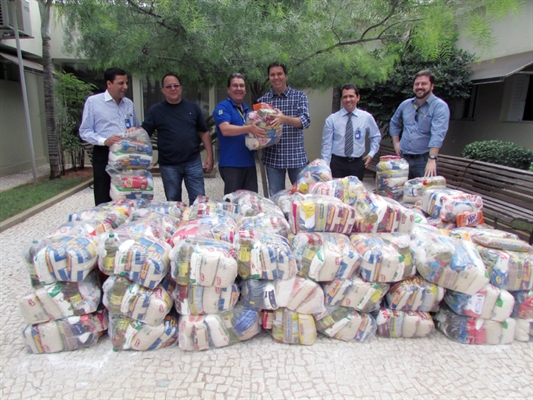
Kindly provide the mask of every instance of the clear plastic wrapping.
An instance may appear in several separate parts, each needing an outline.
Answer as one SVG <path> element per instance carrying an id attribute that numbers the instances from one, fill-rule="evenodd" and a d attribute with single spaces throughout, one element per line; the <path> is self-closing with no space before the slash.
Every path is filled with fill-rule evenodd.
<path id="1" fill-rule="evenodd" d="M 311 183 L 309 186 L 309 194 L 314 194 L 334 197 L 339 199 L 344 203 L 352 206 L 356 203 L 358 195 L 366 191 L 366 190 L 362 182 L 355 176 L 348 176 L 343 178 L 336 178 L 328 181 Z"/>
<path id="2" fill-rule="evenodd" d="M 354 310 L 343 307 L 327 307 L 323 313 L 314 315 L 317 331 L 329 337 L 344 341 L 367 342 L 375 337 L 377 327 L 375 319 L 369 313 L 360 313 Z"/>
<path id="3" fill-rule="evenodd" d="M 293 186 L 293 190 L 306 194 L 309 192 L 309 186 L 317 182 L 326 182 L 332 180 L 332 175 L 331 170 L 327 162 L 323 159 L 315 159 L 306 166 L 303 169 L 298 175 L 297 180 Z"/>

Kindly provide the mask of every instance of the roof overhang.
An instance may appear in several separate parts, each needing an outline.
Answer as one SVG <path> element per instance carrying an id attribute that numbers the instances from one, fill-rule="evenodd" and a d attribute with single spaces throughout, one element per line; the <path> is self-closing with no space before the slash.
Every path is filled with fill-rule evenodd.
<path id="1" fill-rule="evenodd" d="M 40 64 L 36 62 L 28 60 L 23 58 L 22 61 L 25 68 L 31 71 L 34 71 L 43 72 L 43 66 Z M 1 52 L 0 53 L 0 60 L 3 59 L 9 62 L 11 62 L 18 65 L 19 61 L 17 57 L 12 55 Z"/>
<path id="2" fill-rule="evenodd" d="M 472 74 L 470 77 L 472 84 L 478 84 L 502 82 L 508 77 L 520 72 L 525 68 L 533 64 L 533 52 L 526 52 L 479 62 L 469 63 L 469 65 L 472 70 Z"/>

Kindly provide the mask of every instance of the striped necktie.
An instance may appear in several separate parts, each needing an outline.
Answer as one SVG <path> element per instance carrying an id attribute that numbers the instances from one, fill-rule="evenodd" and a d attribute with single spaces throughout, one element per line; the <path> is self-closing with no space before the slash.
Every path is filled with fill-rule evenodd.
<path id="1" fill-rule="evenodd" d="M 351 118 L 353 114 L 354 113 L 350 112 L 346 114 L 348 116 L 348 120 L 346 124 L 345 139 L 345 156 L 348 157 L 352 157 L 353 149 L 353 127 Z"/>

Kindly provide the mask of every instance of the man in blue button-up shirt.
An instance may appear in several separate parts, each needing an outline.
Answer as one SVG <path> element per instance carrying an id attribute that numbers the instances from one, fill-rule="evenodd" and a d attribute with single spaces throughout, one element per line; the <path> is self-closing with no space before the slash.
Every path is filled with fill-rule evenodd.
<path id="1" fill-rule="evenodd" d="M 340 111 L 330 115 L 326 120 L 323 130 L 322 141 L 321 158 L 327 161 L 330 166 L 333 178 L 340 178 L 348 176 L 357 176 L 362 182 L 364 175 L 364 171 L 374 156 L 378 152 L 381 135 L 378 127 L 372 115 L 365 111 L 356 108 L 360 98 L 359 88 L 352 84 L 345 84 L 341 89 L 341 100 L 343 107 Z M 365 140 L 368 136 L 370 143 L 370 150 L 365 157 Z M 351 135 L 350 148 L 346 148 L 347 140 L 346 135 Z M 351 124 L 347 123 L 350 118 Z"/>
<path id="2" fill-rule="evenodd" d="M 418 177 L 429 177 L 437 175 L 437 157 L 447 132 L 449 124 L 450 112 L 447 104 L 432 93 L 435 79 L 430 70 L 422 70 L 416 74 L 413 89 L 416 96 L 401 103 L 390 122 L 390 130 L 396 154 L 402 156 L 409 164 L 409 180 Z"/>
<path id="3" fill-rule="evenodd" d="M 139 125 L 133 102 L 125 97 L 128 86 L 128 78 L 126 72 L 118 68 L 111 68 L 105 71 L 104 76 L 107 87 L 106 92 L 90 96 L 85 102 L 81 124 L 79 130 L 80 138 L 94 145 L 93 152 L 93 169 L 95 206 L 112 200 L 109 194 L 110 188 L 110 178 L 105 169 L 108 162 L 109 147 L 122 139 L 118 134 L 128 129 Z"/>

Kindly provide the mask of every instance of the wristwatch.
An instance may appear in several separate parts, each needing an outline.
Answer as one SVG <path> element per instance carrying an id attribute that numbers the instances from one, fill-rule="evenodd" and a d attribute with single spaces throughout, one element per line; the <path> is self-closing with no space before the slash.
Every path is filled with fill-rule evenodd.
<path id="1" fill-rule="evenodd" d="M 437 156 L 433 154 L 429 154 L 428 158 L 431 159 L 437 160 Z"/>

